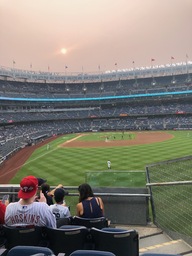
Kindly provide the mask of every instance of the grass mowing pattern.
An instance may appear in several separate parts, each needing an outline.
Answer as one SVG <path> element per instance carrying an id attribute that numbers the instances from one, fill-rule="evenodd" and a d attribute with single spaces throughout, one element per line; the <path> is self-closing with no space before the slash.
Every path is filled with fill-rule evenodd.
<path id="1" fill-rule="evenodd" d="M 90 184 L 93 187 L 145 187 L 146 183 L 146 175 L 144 171 L 114 171 L 108 170 L 110 171 L 91 172 L 87 172 L 86 175 L 86 182 Z"/>
<path id="2" fill-rule="evenodd" d="M 82 183 L 85 182 L 86 172 L 96 171 L 98 172 L 107 171 L 107 160 L 110 159 L 112 163 L 112 170 L 125 171 L 131 170 L 132 171 L 137 170 L 145 171 L 145 166 L 153 163 L 167 160 L 177 158 L 188 155 L 191 155 L 192 149 L 192 131 L 170 131 L 169 133 L 173 134 L 175 138 L 162 142 L 154 143 L 150 144 L 119 147 L 91 148 L 65 148 L 59 147 L 59 145 L 73 138 L 78 135 L 71 134 L 61 137 L 50 143 L 50 147 L 49 151 L 45 145 L 35 151 L 27 162 L 9 183 L 18 184 L 23 177 L 27 175 L 34 175 L 38 177 L 46 178 L 49 184 L 54 185 L 61 183 L 66 186 L 77 186 Z M 94 138 L 98 136 L 109 136 L 109 133 L 102 132 L 104 133 L 93 133 L 88 135 Z M 119 136 L 119 132 L 115 133 L 113 131 L 112 136 Z M 78 139 L 82 140 L 89 137 L 83 136 Z M 108 179 L 112 178 L 109 174 Z M 125 180 L 125 185 L 126 187 L 127 180 Z M 113 184 L 113 179 L 110 183 Z"/>

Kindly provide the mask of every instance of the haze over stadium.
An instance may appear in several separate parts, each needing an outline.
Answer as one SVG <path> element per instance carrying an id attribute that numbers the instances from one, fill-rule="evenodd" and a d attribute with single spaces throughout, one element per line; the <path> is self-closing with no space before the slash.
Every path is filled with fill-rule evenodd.
<path id="1" fill-rule="evenodd" d="M 179 255 L 191 255 L 192 241 L 192 227 L 191 223 L 192 207 L 191 201 L 192 131 L 192 49 L 191 20 L 192 0 L 53 0 L 0 0 L 0 164 L 0 202 L 6 194 L 11 202 L 18 201 L 19 184 L 24 177 L 31 175 L 45 179 L 53 190 L 59 183 L 69 191 L 66 201 L 72 215 L 76 215 L 76 206 L 79 201 L 78 187 L 86 181 L 103 200 L 105 207 L 105 215 L 110 222 L 114 231 L 122 228 L 127 230 L 118 234 L 104 231 L 117 241 L 108 242 L 103 238 L 97 240 L 89 225 L 87 230 L 93 236 L 88 247 L 96 249 L 102 240 L 106 246 L 97 248 L 111 252 L 118 256 L 147 256 L 141 253 L 173 253 Z M 61 253 L 69 256 L 68 245 L 72 244 L 72 251 L 77 247 L 69 241 L 54 240 L 50 235 L 53 231 L 43 228 L 43 242 L 53 249 L 54 255 Z M 0 245 L 0 252 L 11 248 L 6 230 L 11 230 L 12 238 L 13 229 L 1 225 L 1 240 L 7 243 Z M 33 243 L 36 239 L 26 237 L 21 240 L 13 239 L 14 245 Z M 15 225 L 33 225 L 36 223 L 18 223 L 15 217 Z M 86 226 L 84 222 L 80 224 L 73 221 L 69 223 Z M 75 240 L 83 245 L 82 240 L 76 237 Z M 111 164 L 109 170 L 106 162 L 110 160 Z M 88 224 L 99 223 L 94 220 Z"/>
<path id="2" fill-rule="evenodd" d="M 192 0 L 90 0 L 57 0 L 53 1 L 47 0 L 0 0 L 0 32 L 1 36 L 0 45 L 0 66 L 39 71 L 60 72 L 94 72 L 118 69 L 132 68 L 133 66 L 142 67 L 150 66 L 153 58 L 153 65 L 159 65 L 173 62 L 184 62 L 187 58 L 191 59 L 192 53 L 192 35 L 191 31 L 192 27 L 192 15 L 191 17 L 192 4 Z"/>

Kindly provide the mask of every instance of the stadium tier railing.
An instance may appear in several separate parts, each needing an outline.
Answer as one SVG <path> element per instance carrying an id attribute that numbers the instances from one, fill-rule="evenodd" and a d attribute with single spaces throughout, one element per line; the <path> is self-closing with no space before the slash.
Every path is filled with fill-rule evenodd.
<path id="1" fill-rule="evenodd" d="M 93 188 L 95 196 L 100 196 L 103 200 L 105 207 L 105 216 L 109 219 L 111 224 L 134 225 L 147 225 L 149 218 L 149 212 L 148 208 L 149 198 L 150 194 L 148 193 L 148 189 L 144 188 L 111 188 L 104 187 L 100 188 Z M 74 186 L 64 188 L 69 192 L 66 198 L 67 204 L 70 205 L 71 214 L 75 216 L 75 208 L 78 201 L 79 194 L 78 191 L 78 187 Z M 17 196 L 19 189 L 19 185 L 5 184 L 7 185 L 0 185 L 0 198 L 2 198 L 4 194 L 9 194 L 10 198 L 10 202 L 13 202 L 19 200 Z M 51 186 L 51 189 L 56 187 L 55 186 Z"/>

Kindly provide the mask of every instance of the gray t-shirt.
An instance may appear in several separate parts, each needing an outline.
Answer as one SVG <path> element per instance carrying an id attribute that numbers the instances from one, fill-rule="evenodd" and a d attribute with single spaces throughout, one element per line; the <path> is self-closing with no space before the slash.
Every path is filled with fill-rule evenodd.
<path id="1" fill-rule="evenodd" d="M 71 215 L 68 207 L 60 204 L 53 204 L 55 205 L 51 205 L 49 206 L 53 214 L 55 215 L 56 219 L 64 218 L 72 216 Z"/>

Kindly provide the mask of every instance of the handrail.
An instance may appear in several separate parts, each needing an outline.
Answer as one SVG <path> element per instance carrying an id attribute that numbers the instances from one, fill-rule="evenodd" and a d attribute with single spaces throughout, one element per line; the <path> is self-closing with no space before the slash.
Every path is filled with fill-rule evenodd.
<path id="1" fill-rule="evenodd" d="M 109 196 L 113 197 L 111 196 L 118 197 L 150 197 L 150 194 L 140 194 L 124 193 L 93 193 L 97 196 Z M 13 195 L 17 195 L 18 192 L 2 191 L 4 192 L 0 192 L 0 195 L 8 194 Z M 68 196 L 79 196 L 79 194 L 77 193 L 68 193 L 67 197 Z"/>
<path id="2" fill-rule="evenodd" d="M 117 193 L 109 192 L 94 192 L 94 195 L 99 196 L 119 197 L 150 197 L 150 193 L 129 193 L 115 192 Z M 0 196 L 1 195 L 7 194 L 12 195 L 17 195 L 18 191 L 14 191 L 14 189 L 19 189 L 20 186 L 17 184 L 1 184 L 0 187 Z M 78 186 L 65 186 L 65 189 L 69 192 L 67 196 L 79 196 L 79 193 L 77 192 L 70 192 L 70 190 L 78 190 Z M 51 186 L 51 189 L 53 189 L 57 186 Z M 4 191 L 1 190 L 3 187 L 4 189 Z"/>
<path id="3" fill-rule="evenodd" d="M 192 184 L 192 181 L 175 181 L 173 182 L 168 182 L 154 183 L 148 183 L 145 185 L 150 187 L 153 186 L 160 186 L 175 185 L 181 185 Z"/>

